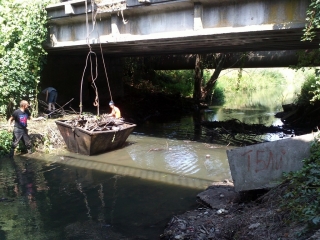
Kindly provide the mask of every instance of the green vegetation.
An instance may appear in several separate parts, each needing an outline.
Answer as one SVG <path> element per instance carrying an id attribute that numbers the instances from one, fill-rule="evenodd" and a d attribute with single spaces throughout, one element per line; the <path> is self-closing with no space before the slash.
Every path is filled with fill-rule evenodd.
<path id="1" fill-rule="evenodd" d="M 0 157 L 2 157 L 8 154 L 10 150 L 12 141 L 12 133 L 5 130 L 1 130 L 0 133 Z"/>
<path id="2" fill-rule="evenodd" d="M 174 71 L 166 70 L 159 70 L 161 71 L 156 71 L 156 75 L 154 81 L 153 81 L 158 87 L 160 91 L 165 92 L 171 94 L 181 94 L 181 96 L 188 97 L 192 95 L 194 78 L 194 74 L 193 70 L 178 70 Z"/>
<path id="3" fill-rule="evenodd" d="M 130 57 L 124 58 L 124 83 L 132 88 L 137 89 L 141 92 L 152 93 L 178 94 L 182 97 L 190 97 L 193 95 L 194 85 L 194 79 L 195 75 L 194 70 L 153 70 L 158 61 L 165 61 L 161 57 L 155 56 L 148 56 L 146 57 Z M 210 78 L 211 71 L 205 70 L 203 76 L 203 87 Z"/>
<path id="4" fill-rule="evenodd" d="M 9 104 L 16 105 L 20 100 L 25 99 L 30 101 L 33 106 L 33 114 L 37 114 L 37 105 L 36 96 L 38 92 L 38 84 L 40 80 L 40 74 L 46 53 L 41 45 L 47 36 L 47 30 L 46 23 L 47 19 L 45 7 L 51 1 L 47 0 L 27 0 L 23 1 L 15 0 L 2 0 L 0 3 L 0 10 L 1 14 L 0 21 L 0 25 L 1 29 L 0 34 L 0 114 L 4 115 Z"/>
<path id="5" fill-rule="evenodd" d="M 312 228 L 316 227 L 319 228 L 320 224 L 320 149 L 319 134 L 312 145 L 310 150 L 311 154 L 310 158 L 303 160 L 304 164 L 303 168 L 299 171 L 290 173 L 285 175 L 286 178 L 289 185 L 283 199 L 283 204 L 282 206 L 284 210 L 287 210 L 292 213 L 292 219 L 299 222 L 304 222 L 308 223 L 308 226 Z"/>
<path id="6" fill-rule="evenodd" d="M 319 86 L 318 79 L 315 74 L 310 73 L 309 75 L 308 73 L 306 80 L 303 84 L 301 90 L 301 91 L 298 97 L 297 104 L 300 105 L 306 106 L 318 100 L 319 100 L 319 95 L 315 94 L 320 90 Z"/>
<path id="7" fill-rule="evenodd" d="M 150 69 L 149 72 L 143 72 L 142 66 L 133 65 L 131 70 L 133 77 L 129 78 L 125 81 L 126 84 L 137 89 L 141 92 L 158 93 L 175 94 L 179 94 L 183 97 L 191 97 L 193 89 L 194 75 L 193 70 L 161 70 L 155 71 Z"/>
<path id="8" fill-rule="evenodd" d="M 312 0 L 307 11 L 306 25 L 304 30 L 304 34 L 301 41 L 312 41 L 317 36 L 317 32 L 320 27 L 320 0 Z M 310 97 L 310 101 L 313 103 L 320 100 L 320 79 L 319 70 L 316 70 L 316 73 L 314 77 L 310 76 L 308 80 L 304 85 L 304 91 L 300 93 L 302 96 L 300 98 L 301 103 L 306 103 L 307 98 Z M 311 67 L 315 65 L 318 66 L 319 64 L 319 48 L 318 50 L 306 51 L 300 54 L 300 60 L 304 63 L 309 63 Z"/>
<path id="9" fill-rule="evenodd" d="M 276 87 L 284 85 L 284 78 L 280 71 L 267 69 L 249 69 L 247 70 L 243 70 L 242 76 L 239 80 L 238 75 L 238 71 L 226 70 L 224 74 L 224 71 L 219 78 L 216 88 L 222 88 L 225 92 L 238 91 L 248 91 L 259 90 Z"/>
<path id="10" fill-rule="evenodd" d="M 311 147 L 309 158 L 303 160 L 303 168 L 299 171 L 285 174 L 285 183 L 289 183 L 288 184 L 283 200 L 282 208 L 291 213 L 292 220 L 298 222 L 307 223 L 308 229 L 320 229 L 320 150 L 319 133 Z M 297 104 L 306 110 L 311 105 L 316 106 L 320 99 L 320 81 L 318 69 L 314 72 L 308 75 L 306 80 L 302 86 L 301 91 L 298 97 Z M 304 32 L 303 41 L 311 41 L 316 37 L 316 32 L 320 27 L 320 0 L 312 0 L 307 12 L 306 26 Z M 303 57 L 300 57 L 304 63 L 311 63 L 320 62 L 314 58 L 318 58 L 318 52 L 312 51 L 305 51 Z"/>
<path id="11" fill-rule="evenodd" d="M 13 133 L 6 130 L 0 130 L 0 158 L 8 155 L 10 151 L 12 142 L 13 134 Z M 22 141 L 20 141 L 18 146 L 16 149 L 17 152 L 23 152 L 28 150 L 26 148 Z M 33 141 L 34 147 L 38 147 L 39 145 L 39 141 L 37 142 Z"/>
<path id="12" fill-rule="evenodd" d="M 0 116 L 9 116 L 14 108 L 19 104 L 20 100 L 25 99 L 31 103 L 32 107 L 32 114 L 37 116 L 37 102 L 38 84 L 40 80 L 40 75 L 45 59 L 46 53 L 41 45 L 47 36 L 47 15 L 45 10 L 45 6 L 54 1 L 46 0 L 0 0 L 0 10 L 1 14 L 0 19 L 0 106 Z M 2 130 L 0 134 L 1 147 L 0 156 L 6 154 L 11 141 L 12 135 Z"/>
<path id="13" fill-rule="evenodd" d="M 297 95 L 300 90 L 300 87 L 305 78 L 304 74 L 300 71 L 295 73 L 293 70 L 283 69 L 243 69 L 239 79 L 239 71 L 233 70 L 226 70 L 221 73 L 214 90 L 213 103 L 218 104 L 224 104 L 225 107 L 230 108 L 240 108 L 256 106 L 275 106 L 282 107 L 279 105 L 284 104 L 291 103 Z"/>
<path id="14" fill-rule="evenodd" d="M 302 39 L 304 41 L 312 41 L 316 36 L 317 31 L 320 27 L 320 4 L 319 0 L 311 0 L 311 2 L 308 9 L 307 10 L 306 15 L 307 13 L 306 23 L 307 21 L 306 26 L 304 30 L 304 35 Z"/>

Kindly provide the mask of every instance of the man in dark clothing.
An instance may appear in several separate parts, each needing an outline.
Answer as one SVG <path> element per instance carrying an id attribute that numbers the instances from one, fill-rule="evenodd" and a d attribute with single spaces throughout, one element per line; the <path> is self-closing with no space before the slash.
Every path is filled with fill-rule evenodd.
<path id="1" fill-rule="evenodd" d="M 18 146 L 20 140 L 22 139 L 28 151 L 28 153 L 32 153 L 32 149 L 31 140 L 28 134 L 27 124 L 27 120 L 32 118 L 31 117 L 31 113 L 28 109 L 29 105 L 27 101 L 23 100 L 20 103 L 20 108 L 14 111 L 8 121 L 8 125 L 9 125 L 8 131 L 11 132 L 12 130 L 12 123 L 14 120 L 13 139 L 9 156 L 9 157 L 13 157 L 15 148 Z M 35 118 L 32 120 L 40 120 L 44 118 L 40 117 L 39 118 Z"/>
<path id="2" fill-rule="evenodd" d="M 56 89 L 52 87 L 49 87 L 45 89 L 41 92 L 46 95 L 46 101 L 48 104 L 48 109 L 51 113 L 51 110 L 55 111 L 55 105 L 57 98 L 57 96 L 58 94 Z"/>

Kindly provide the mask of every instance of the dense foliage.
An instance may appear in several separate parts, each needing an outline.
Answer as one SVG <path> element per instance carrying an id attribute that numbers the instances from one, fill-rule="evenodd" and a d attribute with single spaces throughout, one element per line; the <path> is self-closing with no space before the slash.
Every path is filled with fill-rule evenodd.
<path id="1" fill-rule="evenodd" d="M 0 21 L 0 25 L 1 29 L 0 34 L 0 114 L 4 115 L 6 111 L 8 104 L 15 105 L 23 99 L 29 100 L 34 106 L 34 114 L 37 110 L 36 105 L 36 96 L 38 92 L 38 84 L 40 80 L 40 74 L 43 63 L 43 58 L 46 54 L 42 46 L 47 34 L 47 29 L 46 25 L 47 17 L 45 7 L 49 2 L 49 0 L 2 0 L 0 3 L 0 10 L 1 14 Z"/>
<path id="2" fill-rule="evenodd" d="M 320 0 L 312 0 L 307 11 L 306 25 L 304 31 L 303 38 L 302 36 L 302 41 L 313 41 L 317 35 L 320 27 Z M 316 73 L 313 79 L 309 78 L 308 82 L 305 83 L 303 91 L 301 94 L 306 96 L 302 97 L 304 100 L 309 97 L 312 104 L 313 103 L 320 100 L 320 81 L 319 70 L 316 70 Z M 309 65 L 308 66 L 319 66 L 319 49 L 315 50 L 307 50 L 303 52 L 300 52 L 299 57 L 300 64 L 298 64 L 298 67 Z"/>
<path id="3" fill-rule="evenodd" d="M 299 105 L 306 106 L 315 101 L 318 100 L 318 95 L 316 94 L 318 90 L 317 86 L 317 82 L 318 80 L 315 74 L 308 74 L 306 79 L 301 88 L 301 91 L 298 97 L 297 104 Z"/>
<path id="4" fill-rule="evenodd" d="M 159 70 L 161 71 L 156 71 L 156 75 L 154 80 L 153 82 L 157 85 L 160 90 L 170 94 L 180 94 L 185 97 L 193 95 L 192 94 L 193 89 L 194 75 L 193 70 L 175 70 L 177 71 L 169 70 Z"/>
<path id="5" fill-rule="evenodd" d="M 145 77 L 135 78 L 135 82 L 127 81 L 124 82 L 134 88 L 139 90 L 139 92 L 157 93 L 174 94 L 178 94 L 184 97 L 188 97 L 192 95 L 193 85 L 193 70 L 159 70 L 154 72 L 151 77 Z"/>
<path id="6" fill-rule="evenodd" d="M 312 227 L 320 226 L 320 158 L 320 149 L 319 134 L 315 140 L 311 147 L 311 156 L 307 159 L 304 160 L 304 164 L 301 170 L 296 172 L 292 172 L 286 175 L 289 186 L 285 195 L 284 194 L 284 199 L 283 208 L 289 210 L 292 214 L 294 220 L 306 222 Z"/>
<path id="7" fill-rule="evenodd" d="M 320 222 L 320 148 L 319 135 L 318 135 L 311 147 L 309 158 L 303 160 L 303 168 L 299 171 L 285 174 L 286 180 L 289 184 L 283 200 L 283 205 L 282 207 L 290 212 L 293 220 L 301 222 L 308 223 L 308 226 L 319 230 Z M 297 103 L 301 106 L 306 106 L 320 101 L 320 79 L 319 73 L 316 69 L 314 73 L 309 75 L 303 85 Z M 315 37 L 320 26 L 320 0 L 312 0 L 307 12 L 306 25 L 304 32 L 303 41 L 312 41 Z M 299 57 L 306 63 L 319 63 L 318 57 L 319 55 L 319 51 L 305 51 L 303 58 Z"/>
<path id="8" fill-rule="evenodd" d="M 320 28 L 320 0 L 311 0 L 311 2 L 307 11 L 307 15 L 306 22 L 307 20 L 306 26 L 304 30 L 304 35 L 302 40 L 308 41 L 312 41 L 315 38 L 317 30 Z"/>
<path id="9" fill-rule="evenodd" d="M 248 69 L 242 71 L 241 77 L 239 78 L 239 71 L 230 70 L 226 70 L 223 72 L 221 74 L 214 89 L 213 102 L 217 104 L 224 104 L 229 107 L 235 103 L 240 107 L 246 107 L 241 104 L 247 102 L 246 99 L 250 99 L 252 100 L 257 99 L 260 102 L 262 96 L 265 91 L 269 92 L 272 91 L 274 96 L 279 96 L 279 101 L 284 88 L 287 83 L 282 74 L 278 70 L 264 69 Z M 256 102 L 251 102 L 256 105 L 261 105 Z M 243 101 L 240 101 L 242 97 Z M 256 98 L 254 96 L 257 94 Z"/>
<path id="10" fill-rule="evenodd" d="M 12 133 L 9 132 L 5 130 L 1 130 L 0 133 L 0 157 L 7 155 L 9 152 L 11 147 L 12 137 Z"/>
<path id="11" fill-rule="evenodd" d="M 139 90 L 140 92 L 157 93 L 175 94 L 179 94 L 184 97 L 188 97 L 192 95 L 193 88 L 194 82 L 194 74 L 193 70 L 154 70 L 152 64 L 149 63 L 160 61 L 157 56 L 152 57 L 136 57 L 128 58 L 130 57 L 124 59 L 124 83 L 129 86 Z"/>
<path id="12" fill-rule="evenodd" d="M 216 88 L 222 88 L 226 91 L 246 91 L 255 90 L 268 89 L 280 86 L 284 84 L 284 78 L 280 71 L 268 69 L 260 69 L 262 70 L 256 69 L 252 70 L 248 69 L 248 70 L 242 72 L 240 80 L 237 76 L 239 74 L 233 70 L 231 74 L 222 73 L 217 84 Z M 231 72 L 231 70 L 228 71 Z"/>

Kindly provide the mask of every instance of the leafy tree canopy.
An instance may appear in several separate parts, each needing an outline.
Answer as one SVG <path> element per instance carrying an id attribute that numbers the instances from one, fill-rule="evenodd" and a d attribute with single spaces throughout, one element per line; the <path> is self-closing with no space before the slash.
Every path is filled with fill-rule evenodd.
<path id="1" fill-rule="evenodd" d="M 320 23 L 320 0 L 312 0 L 307 10 L 306 15 L 307 15 L 306 20 L 306 24 L 304 29 L 304 33 L 301 40 L 304 41 L 312 41 L 319 35 Z M 302 90 L 300 95 L 299 104 L 308 104 L 306 100 L 309 99 L 309 103 L 313 104 L 320 101 L 320 79 L 319 70 L 315 68 L 315 76 L 305 83 Z M 303 68 L 306 66 L 312 67 L 319 66 L 320 61 L 319 56 L 320 58 L 320 48 L 317 49 L 300 51 L 298 54 L 299 58 L 299 64 L 292 68 L 297 69 Z M 305 99 L 302 102 L 301 99 Z"/>
<path id="2" fill-rule="evenodd" d="M 36 96 L 38 92 L 37 87 L 40 80 L 40 73 L 42 68 L 44 57 L 46 54 L 42 46 L 47 34 L 47 28 L 46 24 L 47 18 L 47 14 L 45 8 L 52 1 L 48 0 L 0 0 L 0 53 L 0 114 L 4 115 L 9 103 L 17 104 L 20 100 L 24 99 L 28 100 L 32 103 L 36 102 Z"/>
<path id="3" fill-rule="evenodd" d="M 320 0 L 312 0 L 307 11 L 307 15 L 306 22 L 307 20 L 306 26 L 304 30 L 304 34 L 302 40 L 308 41 L 312 41 L 315 38 L 317 30 L 320 28 Z"/>

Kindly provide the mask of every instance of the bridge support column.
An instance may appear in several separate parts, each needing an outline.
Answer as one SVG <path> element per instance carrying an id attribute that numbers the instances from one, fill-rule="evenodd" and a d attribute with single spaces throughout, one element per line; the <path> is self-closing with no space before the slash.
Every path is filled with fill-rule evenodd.
<path id="1" fill-rule="evenodd" d="M 201 3 L 199 2 L 195 2 L 194 5 L 194 29 L 195 31 L 200 30 L 204 29 L 203 28 L 203 25 L 202 21 L 203 17 L 203 7 Z"/>
<path id="2" fill-rule="evenodd" d="M 121 34 L 120 33 L 118 26 L 118 18 L 116 14 L 112 14 L 111 17 L 111 33 L 113 36 Z"/>

